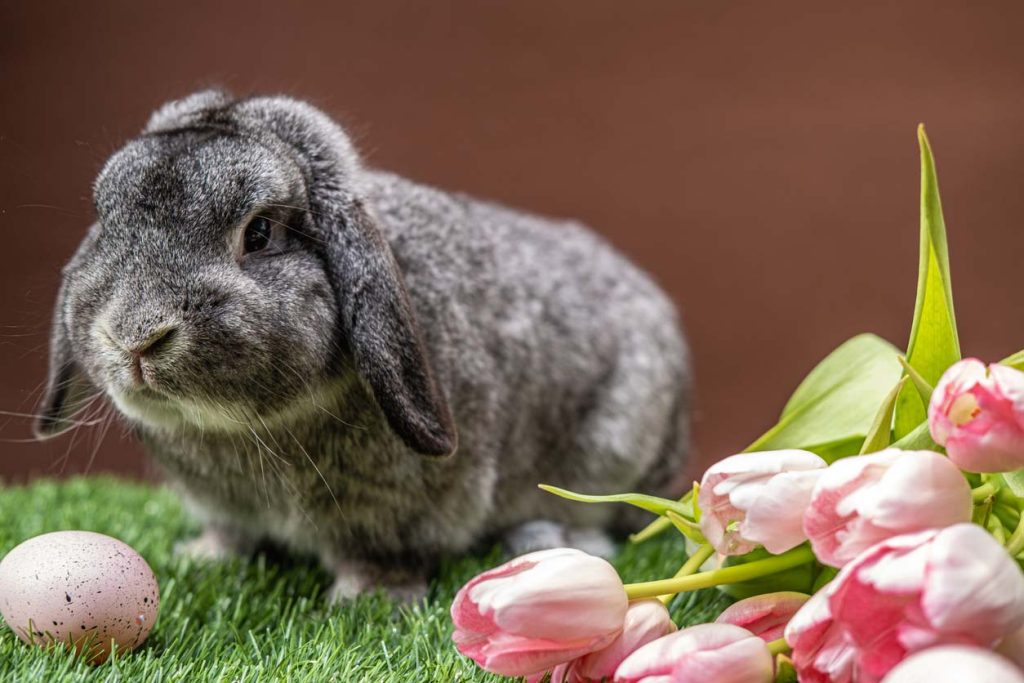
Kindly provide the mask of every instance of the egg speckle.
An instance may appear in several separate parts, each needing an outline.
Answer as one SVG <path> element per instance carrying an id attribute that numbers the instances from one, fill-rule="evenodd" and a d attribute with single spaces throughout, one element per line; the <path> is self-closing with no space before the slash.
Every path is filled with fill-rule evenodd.
<path id="1" fill-rule="evenodd" d="M 72 647 L 94 663 L 104 662 L 115 647 L 120 654 L 140 646 L 154 625 L 159 607 L 159 587 L 147 562 L 134 549 L 117 539 L 97 533 L 81 531 L 64 531 L 46 534 L 29 539 L 10 551 L 0 562 L 0 613 L 6 623 L 24 642 L 44 647 L 57 643 Z"/>

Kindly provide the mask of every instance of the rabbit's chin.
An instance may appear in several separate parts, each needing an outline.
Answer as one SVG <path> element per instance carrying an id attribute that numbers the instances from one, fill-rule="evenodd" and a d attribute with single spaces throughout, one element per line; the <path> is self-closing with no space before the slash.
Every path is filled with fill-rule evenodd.
<path id="1" fill-rule="evenodd" d="M 286 402 L 270 407 L 247 403 L 184 397 L 172 397 L 147 390 L 127 392 L 109 392 L 112 401 L 125 418 L 148 429 L 179 432 L 184 429 L 207 433 L 248 433 L 254 428 L 271 428 L 278 425 L 294 423 L 318 412 L 331 409 L 344 391 L 344 381 L 327 382 Z"/>

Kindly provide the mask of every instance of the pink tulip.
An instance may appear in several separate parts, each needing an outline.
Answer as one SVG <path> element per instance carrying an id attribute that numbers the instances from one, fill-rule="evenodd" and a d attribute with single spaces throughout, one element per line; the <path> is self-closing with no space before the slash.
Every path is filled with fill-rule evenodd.
<path id="1" fill-rule="evenodd" d="M 665 606 L 659 600 L 641 600 L 630 603 L 628 608 L 622 633 L 606 647 L 555 667 L 550 678 L 551 683 L 599 683 L 605 680 L 610 680 L 618 667 L 625 658 L 642 646 L 677 630 Z M 532 683 L 544 679 L 542 674 L 528 680 Z"/>
<path id="2" fill-rule="evenodd" d="M 810 505 L 804 516 L 803 527 L 820 562 L 841 568 L 866 549 L 893 536 L 970 521 L 972 510 L 971 488 L 957 467 L 946 458 L 932 451 L 904 451 L 888 449 L 873 454 L 843 459 L 832 464 L 819 478 L 814 488 Z"/>
<path id="3" fill-rule="evenodd" d="M 791 620 L 785 630 L 785 639 L 792 649 L 791 657 L 801 683 L 853 683 L 857 649 L 846 637 L 841 626 L 835 623 L 829 605 L 828 589 L 823 589 L 810 598 Z"/>
<path id="4" fill-rule="evenodd" d="M 710 681 L 717 683 L 770 683 L 774 677 L 773 658 L 764 641 L 742 628 L 729 624 L 701 624 L 662 637 L 641 647 L 623 661 L 615 673 L 614 683 L 706 683 Z"/>
<path id="5" fill-rule="evenodd" d="M 605 647 L 613 641 L 623 629 L 628 603 L 622 582 L 612 566 L 604 560 L 573 549 L 561 548 L 527 554 L 475 577 L 458 592 L 451 608 L 451 615 L 456 628 L 453 639 L 460 652 L 474 660 L 485 670 L 508 676 L 526 676 L 548 670 L 559 664 Z"/>
<path id="6" fill-rule="evenodd" d="M 958 524 L 947 528 L 895 537 L 873 546 L 844 567 L 835 579 L 801 609 L 786 630 L 787 641 L 794 648 L 794 661 L 803 683 L 856 680 L 860 683 L 876 683 L 905 657 L 921 650 L 943 644 L 966 644 L 989 648 L 1024 624 L 1024 576 L 1002 546 L 978 525 Z M 826 664 L 838 670 L 838 677 L 828 677 Z"/>
<path id="7" fill-rule="evenodd" d="M 800 450 L 782 450 L 734 455 L 717 463 L 707 470 L 702 480 L 698 500 L 702 515 L 700 524 L 703 534 L 719 553 L 730 555 L 746 554 L 761 544 L 772 554 L 780 554 L 807 540 L 801 524 L 803 513 L 809 503 L 814 483 L 827 465 L 818 455 Z"/>
<path id="8" fill-rule="evenodd" d="M 777 592 L 755 596 L 738 601 L 722 612 L 715 622 L 731 624 L 744 628 L 765 641 L 769 642 L 782 638 L 786 625 L 811 596 L 796 592 Z"/>
<path id="9" fill-rule="evenodd" d="M 957 645 L 951 645 L 929 649 L 912 656 L 897 666 L 884 678 L 883 683 L 1024 683 L 1024 675 L 1009 662 L 987 650 L 976 647 Z"/>
<path id="10" fill-rule="evenodd" d="M 932 395 L 928 411 L 930 432 L 936 443 L 945 447 L 950 459 L 962 469 L 973 472 L 1001 472 L 1014 470 L 1024 467 L 1024 373 L 1012 368 L 996 364 L 988 366 L 987 372 L 983 363 L 976 359 L 965 359 L 951 366 L 941 378 Z"/>

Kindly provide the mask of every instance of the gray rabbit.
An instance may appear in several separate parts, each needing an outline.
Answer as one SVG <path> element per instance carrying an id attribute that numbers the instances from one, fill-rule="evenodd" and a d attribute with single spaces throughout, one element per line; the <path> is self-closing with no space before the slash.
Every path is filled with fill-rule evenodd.
<path id="1" fill-rule="evenodd" d="M 53 323 L 49 383 L 36 428 L 43 437 L 69 429 L 88 396 L 100 390 L 116 405 L 205 528 L 185 550 L 214 558 L 267 542 L 317 556 L 337 578 L 331 594 L 337 600 L 379 587 L 406 596 L 419 594 L 436 559 L 466 551 L 485 538 L 505 538 L 513 552 L 565 544 L 608 553 L 605 531 L 623 518 L 621 509 L 570 503 L 536 489 L 541 481 L 584 492 L 663 491 L 680 471 L 689 444 L 689 358 L 672 303 L 651 280 L 597 236 L 578 224 L 540 218 L 365 168 L 342 128 L 312 106 L 284 96 L 235 99 L 220 91 L 205 91 L 165 105 L 152 116 L 143 133 L 109 158 L 93 187 L 97 220 L 64 270 Z"/>

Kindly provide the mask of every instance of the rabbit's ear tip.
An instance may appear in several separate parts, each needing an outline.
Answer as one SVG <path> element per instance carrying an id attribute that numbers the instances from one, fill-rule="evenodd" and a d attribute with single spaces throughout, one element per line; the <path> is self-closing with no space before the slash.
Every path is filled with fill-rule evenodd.
<path id="1" fill-rule="evenodd" d="M 70 347 L 67 335 L 62 324 L 57 323 L 51 336 L 51 369 L 44 395 L 36 410 L 32 431 L 36 439 L 43 440 L 58 436 L 80 424 L 74 417 L 86 408 L 90 401 L 91 388 L 76 364 L 70 360 Z M 55 318 L 59 320 L 59 311 L 63 310 L 64 289 L 63 286 L 57 303 Z"/>
<path id="2" fill-rule="evenodd" d="M 420 439 L 414 444 L 414 448 L 421 454 L 432 458 L 443 459 L 450 457 L 458 450 L 458 436 L 453 426 L 443 432 L 438 434 L 430 434 L 422 435 Z"/>
<path id="3" fill-rule="evenodd" d="M 385 410 L 391 428 L 409 448 L 421 455 L 431 458 L 443 459 L 455 454 L 459 444 L 458 433 L 445 403 L 433 406 L 428 413 L 412 414 L 406 411 L 397 412 Z"/>
<path id="4" fill-rule="evenodd" d="M 44 441 L 58 436 L 69 429 L 73 424 L 66 420 L 50 415 L 40 415 L 35 420 L 32 427 L 32 434 L 37 441 Z"/>
<path id="5" fill-rule="evenodd" d="M 76 405 L 74 399 L 70 397 L 71 391 L 69 385 L 76 384 L 79 380 L 75 379 L 65 381 L 64 385 L 50 391 L 40 406 L 32 425 L 32 432 L 36 440 L 43 441 L 56 437 L 68 431 L 79 423 L 74 416 L 80 411 L 81 405 Z"/>

